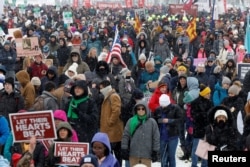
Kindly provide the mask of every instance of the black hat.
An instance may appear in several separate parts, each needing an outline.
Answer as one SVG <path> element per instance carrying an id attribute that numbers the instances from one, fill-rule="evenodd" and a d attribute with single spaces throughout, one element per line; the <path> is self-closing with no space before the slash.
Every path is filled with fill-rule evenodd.
<path id="1" fill-rule="evenodd" d="M 4 83 L 8 83 L 12 85 L 13 89 L 15 87 L 14 82 L 14 78 L 10 77 L 6 78 Z"/>
<path id="2" fill-rule="evenodd" d="M 97 157 L 95 155 L 89 154 L 85 156 L 84 156 L 81 161 L 80 163 L 80 167 L 81 166 L 86 163 L 89 163 L 94 165 L 94 167 L 98 167 L 99 166 Z"/>
<path id="3" fill-rule="evenodd" d="M 135 99 L 142 99 L 144 97 L 143 93 L 140 89 L 136 88 L 136 90 L 135 88 L 132 94 L 132 97 Z"/>

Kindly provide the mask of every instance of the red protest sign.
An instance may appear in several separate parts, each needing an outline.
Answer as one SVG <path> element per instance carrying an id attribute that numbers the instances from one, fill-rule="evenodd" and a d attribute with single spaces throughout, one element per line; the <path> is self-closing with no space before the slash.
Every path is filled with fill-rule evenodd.
<path id="1" fill-rule="evenodd" d="M 31 138 L 29 137 L 35 136 L 37 140 L 49 139 L 47 140 L 49 140 L 57 138 L 56 133 L 56 131 L 52 111 L 48 110 L 49 111 L 41 111 L 31 112 L 17 113 L 9 114 L 9 116 L 13 137 L 14 142 L 20 142 L 27 141 Z"/>
<path id="2" fill-rule="evenodd" d="M 56 164 L 59 165 L 77 166 L 79 166 L 79 165 L 81 158 L 89 153 L 89 143 L 82 143 L 64 142 L 55 142 L 55 144 L 54 155 L 57 157 L 61 157 L 60 163 Z"/>

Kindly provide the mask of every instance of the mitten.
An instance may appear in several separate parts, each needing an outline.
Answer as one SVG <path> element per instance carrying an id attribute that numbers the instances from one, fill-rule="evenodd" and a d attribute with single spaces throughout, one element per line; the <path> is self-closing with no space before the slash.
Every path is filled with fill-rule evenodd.
<path id="1" fill-rule="evenodd" d="M 129 151 L 126 149 L 122 149 L 121 152 L 122 159 L 127 160 L 129 160 Z"/>
<path id="2" fill-rule="evenodd" d="M 153 151 L 151 155 L 152 161 L 152 162 L 156 162 L 158 159 L 158 152 L 154 151 Z"/>

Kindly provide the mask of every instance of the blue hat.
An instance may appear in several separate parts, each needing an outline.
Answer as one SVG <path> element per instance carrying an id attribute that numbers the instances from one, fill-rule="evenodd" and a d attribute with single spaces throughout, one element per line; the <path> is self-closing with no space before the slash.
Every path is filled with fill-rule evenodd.
<path id="1" fill-rule="evenodd" d="M 99 167 L 98 161 L 96 156 L 91 154 L 87 154 L 89 155 L 84 156 L 81 161 L 80 164 L 81 167 L 83 164 L 89 163 L 94 165 L 94 167 Z"/>

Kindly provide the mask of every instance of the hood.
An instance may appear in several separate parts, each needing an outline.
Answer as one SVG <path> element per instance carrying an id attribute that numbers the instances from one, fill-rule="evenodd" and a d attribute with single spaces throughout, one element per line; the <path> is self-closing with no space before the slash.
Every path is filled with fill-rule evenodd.
<path id="1" fill-rule="evenodd" d="M 193 77 L 188 77 L 187 80 L 187 86 L 189 91 L 195 89 L 199 89 L 199 82 L 197 78 Z"/>
<path id="2" fill-rule="evenodd" d="M 79 49 L 73 48 L 71 52 L 69 57 L 69 61 L 67 62 L 73 63 L 71 55 L 72 53 L 76 53 L 78 56 L 78 62 L 76 63 L 81 64 L 82 58 L 81 60 L 81 55 Z"/>
<path id="3" fill-rule="evenodd" d="M 17 74 L 16 72 L 16 77 L 17 79 L 23 87 L 28 83 L 30 82 L 30 77 L 28 73 L 24 70 L 19 71 Z"/>
<path id="4" fill-rule="evenodd" d="M 145 39 L 147 39 L 147 34 L 145 32 L 142 32 L 138 33 L 138 35 L 136 37 L 138 40 L 140 36 L 143 35 L 144 35 Z"/>
<path id="5" fill-rule="evenodd" d="M 54 66 L 50 66 L 47 71 L 46 74 L 47 78 L 48 76 L 48 72 L 53 72 L 54 76 L 53 78 L 56 78 L 57 76 L 57 68 Z"/>
<path id="6" fill-rule="evenodd" d="M 98 75 L 100 74 L 99 68 L 102 66 L 104 67 L 108 75 L 109 71 L 109 64 L 108 66 L 107 62 L 103 61 L 99 61 L 96 66 L 96 69 L 95 70 Z"/>
<path id="7" fill-rule="evenodd" d="M 225 106 L 216 106 L 212 108 L 208 111 L 208 117 L 209 123 L 213 124 L 214 122 L 214 116 L 216 111 L 218 110 L 222 110 L 226 111 L 228 119 L 227 123 L 230 125 L 234 124 L 233 123 L 233 120 L 232 115 L 230 109 Z"/>
<path id="8" fill-rule="evenodd" d="M 111 147 L 109 139 L 107 134 L 105 133 L 100 132 L 96 133 L 92 139 L 91 144 L 92 146 L 94 142 L 98 142 L 102 143 L 109 149 L 109 153 L 111 153 Z"/>
<path id="9" fill-rule="evenodd" d="M 84 80 L 79 80 L 74 83 L 74 84 L 71 88 L 70 93 L 75 97 L 76 97 L 74 92 L 74 88 L 77 86 L 78 86 L 84 90 L 84 92 L 82 96 L 80 97 L 84 97 L 88 95 L 88 91 L 87 82 Z"/>
<path id="10" fill-rule="evenodd" d="M 71 138 L 73 134 L 72 132 L 72 128 L 70 124 L 67 122 L 60 122 L 57 128 L 57 136 L 59 139 L 59 130 L 63 128 L 67 129 L 69 131 L 68 138 Z"/>
<path id="11" fill-rule="evenodd" d="M 137 114 L 136 108 L 138 108 L 136 107 L 141 105 L 145 107 L 146 111 L 147 118 L 150 118 L 151 117 L 151 113 L 149 109 L 146 101 L 142 100 L 141 100 L 137 102 L 133 109 L 133 113 L 134 115 Z"/>
<path id="12" fill-rule="evenodd" d="M 62 40 L 63 42 L 63 46 L 61 47 L 67 47 L 67 44 L 65 38 L 60 38 L 59 41 Z"/>
<path id="13" fill-rule="evenodd" d="M 66 113 L 64 110 L 55 110 L 53 113 L 54 118 L 57 119 L 61 120 L 65 122 L 67 122 L 68 121 Z"/>

